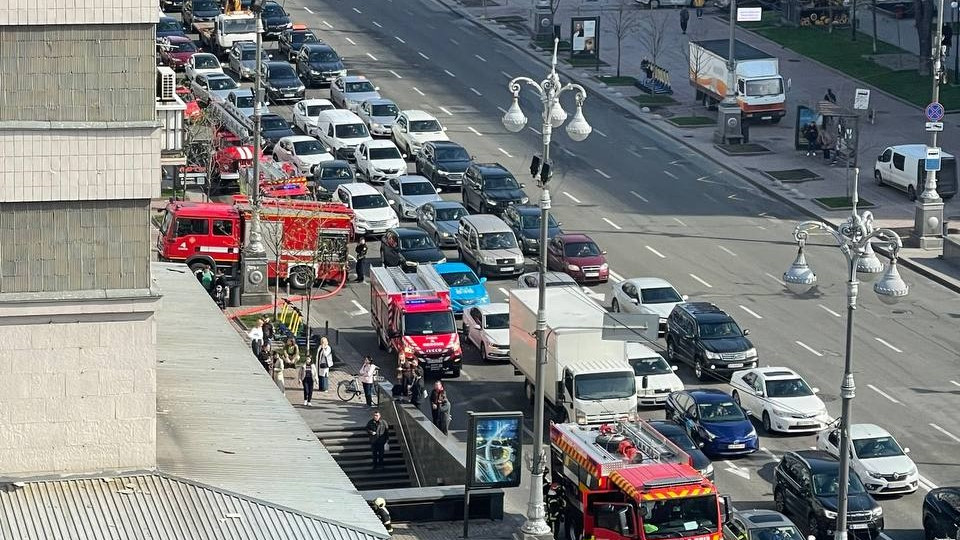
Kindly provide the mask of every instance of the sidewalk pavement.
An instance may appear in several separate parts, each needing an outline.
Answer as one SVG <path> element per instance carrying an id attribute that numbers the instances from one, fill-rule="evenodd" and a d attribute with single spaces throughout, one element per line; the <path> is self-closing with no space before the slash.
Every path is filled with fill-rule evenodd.
<path id="1" fill-rule="evenodd" d="M 594 68 L 574 68 L 561 61 L 557 71 L 587 87 L 588 97 L 604 99 L 677 141 L 682 152 L 698 151 L 719 165 L 716 173 L 729 172 L 744 178 L 762 190 L 785 201 L 810 216 L 835 225 L 847 219 L 851 211 L 826 210 L 812 200 L 819 197 L 846 196 L 852 175 L 842 162 L 832 167 L 819 156 L 811 158 L 793 148 L 797 106 L 803 105 L 814 108 L 829 87 L 839 98 L 840 104 L 851 108 L 856 88 L 871 88 L 871 108 L 878 112 L 875 125 L 863 117 L 860 123 L 860 199 L 876 205 L 871 209 L 877 226 L 897 229 L 906 240 L 913 227 L 915 206 L 901 191 L 877 185 L 873 179 L 874 158 L 888 145 L 927 142 L 923 113 L 921 109 L 743 29 L 737 28 L 737 39 L 779 57 L 782 76 L 793 83 L 787 95 L 787 116 L 777 125 L 750 126 L 750 141 L 768 147 L 769 154 L 731 157 L 713 146 L 714 127 L 683 128 L 666 121 L 670 116 L 716 116 L 695 102 L 695 92 L 688 82 L 688 62 L 683 52 L 690 40 L 728 38 L 729 25 L 710 7 L 701 19 L 691 16 L 687 35 L 680 33 L 678 9 L 647 10 L 632 4 L 627 8 L 636 12 L 641 28 L 623 39 L 621 74 L 639 76 L 641 60 L 651 57 L 638 36 L 651 18 L 666 17 L 668 31 L 656 62 L 670 71 L 676 104 L 647 113 L 629 97 L 642 93 L 633 87 L 608 86 L 595 79 Z M 466 0 L 439 0 L 450 9 L 473 20 L 504 41 L 547 62 L 552 52 L 531 48 L 525 29 L 533 18 L 530 0 L 497 0 L 497 6 L 471 7 L 480 3 Z M 570 16 L 601 16 L 601 59 L 610 65 L 600 67 L 599 74 L 612 75 L 616 72 L 616 39 L 613 29 L 614 10 L 620 0 L 562 0 L 554 21 L 568 31 Z M 938 258 L 939 252 L 907 248 L 900 253 L 904 265 L 947 287 L 960 292 L 960 268 L 951 267 Z M 763 171 L 785 171 L 805 168 L 821 178 L 816 180 L 782 183 L 766 175 Z M 960 223 L 960 204 L 956 198 L 945 204 L 944 219 Z M 960 138 L 948 137 L 941 143 L 945 151 L 960 156 Z M 626 150 L 639 150 L 627 143 Z"/>

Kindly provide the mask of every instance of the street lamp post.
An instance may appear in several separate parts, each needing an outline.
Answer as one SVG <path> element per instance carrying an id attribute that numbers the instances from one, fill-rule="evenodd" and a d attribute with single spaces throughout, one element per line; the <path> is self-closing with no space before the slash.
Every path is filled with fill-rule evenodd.
<path id="1" fill-rule="evenodd" d="M 788 290 L 798 295 L 808 292 L 818 279 L 805 260 L 804 247 L 809 235 L 814 232 L 824 233 L 833 237 L 838 247 L 846 257 L 848 264 L 846 333 L 844 372 L 840 390 L 842 401 L 839 456 L 840 464 L 837 517 L 835 540 L 847 540 L 847 519 L 850 447 L 849 433 L 851 404 L 856 392 L 852 370 L 852 345 L 853 323 L 859 289 L 859 277 L 868 282 L 883 274 L 873 287 L 880 300 L 886 304 L 894 304 L 908 294 L 908 286 L 901 278 L 897 269 L 897 256 L 902 246 L 901 238 L 891 229 L 874 227 L 872 213 L 867 211 L 857 215 L 857 181 L 860 170 L 855 168 L 852 215 L 836 230 L 819 221 L 806 221 L 796 225 L 794 237 L 799 246 L 796 259 L 782 277 Z M 890 263 L 886 271 L 872 248 L 872 242 L 889 250 Z"/>
<path id="2" fill-rule="evenodd" d="M 512 104 L 502 118 L 503 127 L 512 132 L 519 132 L 525 127 L 527 120 L 519 105 L 519 95 L 523 83 L 532 86 L 538 93 L 542 106 L 542 132 L 543 152 L 542 157 L 536 169 L 532 168 L 538 184 L 542 189 L 540 203 L 541 214 L 540 221 L 538 276 L 538 305 L 536 335 L 536 358 L 534 410 L 534 436 L 529 499 L 526 520 L 519 532 L 514 535 L 517 539 L 552 538 L 552 531 L 545 519 L 545 509 L 542 489 L 545 457 L 543 449 L 544 393 L 543 367 L 546 361 L 546 258 L 550 201 L 550 195 L 547 186 L 550 179 L 550 168 L 549 153 L 552 130 L 561 126 L 567 118 L 558 98 L 567 91 L 575 91 L 576 110 L 575 115 L 566 127 L 567 134 L 574 141 L 584 141 L 592 130 L 582 114 L 582 105 L 586 97 L 586 91 L 582 86 L 572 83 L 562 85 L 556 70 L 559 38 L 554 38 L 554 45 L 551 70 L 545 79 L 539 82 L 527 77 L 517 77 L 508 82 L 508 88 L 513 96 Z"/>
<path id="3" fill-rule="evenodd" d="M 928 170 L 925 174 L 924 190 L 917 196 L 915 211 L 915 222 L 912 236 L 922 249 L 929 250 L 943 249 L 942 227 L 944 203 L 936 190 L 937 186 L 936 171 Z M 943 61 L 944 48 L 942 44 L 943 36 L 944 0 L 940 0 L 938 9 L 936 31 L 931 50 L 932 70 L 932 95 L 931 102 L 936 105 L 939 101 L 939 89 L 945 68 Z M 927 150 L 939 152 L 937 131 L 930 130 L 931 140 Z"/>
<path id="4" fill-rule="evenodd" d="M 953 0 L 950 5 L 953 13 L 953 20 L 952 29 L 954 37 L 954 44 L 952 44 L 954 59 L 954 69 L 953 84 L 957 86 L 958 82 L 957 80 L 960 73 L 960 54 L 958 54 L 958 50 L 960 50 L 960 32 L 957 27 L 958 17 L 958 8 L 960 5 L 957 0 Z"/>
<path id="5" fill-rule="evenodd" d="M 728 48 L 726 89 L 723 100 L 718 104 L 717 128 L 714 137 L 715 142 L 720 144 L 741 142 L 743 137 L 742 115 L 740 107 L 736 99 L 736 46 L 735 34 L 737 11 L 737 0 L 729 0 L 729 38 Z"/>

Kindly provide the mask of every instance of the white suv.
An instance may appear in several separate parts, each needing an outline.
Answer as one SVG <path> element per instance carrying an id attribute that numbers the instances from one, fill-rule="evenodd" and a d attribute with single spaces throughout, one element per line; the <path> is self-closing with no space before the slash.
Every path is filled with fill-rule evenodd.
<path id="1" fill-rule="evenodd" d="M 421 110 L 410 110 L 399 113 L 393 126 L 391 135 L 398 148 L 409 156 L 415 155 L 424 143 L 432 141 L 448 141 L 449 139 L 445 132 L 446 130 L 435 117 Z"/>
<path id="2" fill-rule="evenodd" d="M 361 143 L 356 147 L 354 157 L 358 174 L 371 182 L 385 182 L 390 179 L 398 177 L 407 173 L 407 164 L 404 156 L 390 140 L 371 140 Z"/>
<path id="3" fill-rule="evenodd" d="M 398 217 L 380 192 L 368 184 L 360 183 L 349 183 L 338 186 L 334 199 L 345 204 L 354 211 L 354 232 L 359 235 L 381 235 L 389 229 L 398 227 L 400 223 Z"/>

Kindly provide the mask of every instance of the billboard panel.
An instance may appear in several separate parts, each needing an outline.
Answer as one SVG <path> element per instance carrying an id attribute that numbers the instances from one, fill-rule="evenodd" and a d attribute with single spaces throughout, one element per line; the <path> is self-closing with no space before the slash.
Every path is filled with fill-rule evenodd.
<path id="1" fill-rule="evenodd" d="M 571 20 L 571 53 L 573 57 L 584 58 L 597 58 L 599 49 L 599 35 L 600 17 L 573 17 Z"/>
<path id="2" fill-rule="evenodd" d="M 521 473 L 523 416 L 522 412 L 471 413 L 469 417 L 467 468 L 467 487 L 471 489 L 484 488 L 515 487 L 520 484 Z"/>

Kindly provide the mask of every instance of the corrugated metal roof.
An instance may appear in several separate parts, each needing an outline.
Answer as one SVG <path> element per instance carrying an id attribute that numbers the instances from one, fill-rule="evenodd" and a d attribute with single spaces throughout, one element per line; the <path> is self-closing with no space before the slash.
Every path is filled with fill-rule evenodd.
<path id="1" fill-rule="evenodd" d="M 310 517 L 298 512 L 160 473 L 154 474 L 29 482 L 19 487 L 9 484 L 0 490 L 0 538 L 7 539 L 112 540 L 141 539 L 202 540 L 252 539 L 263 540 L 354 540 L 368 537 L 344 525 Z"/>
<path id="2" fill-rule="evenodd" d="M 157 454 L 160 471 L 292 509 L 307 515 L 346 524 L 364 535 L 387 538 L 382 524 L 336 462 L 274 384 L 245 343 L 183 264 L 153 263 L 152 268 L 154 282 L 163 295 L 162 307 L 157 311 Z"/>

